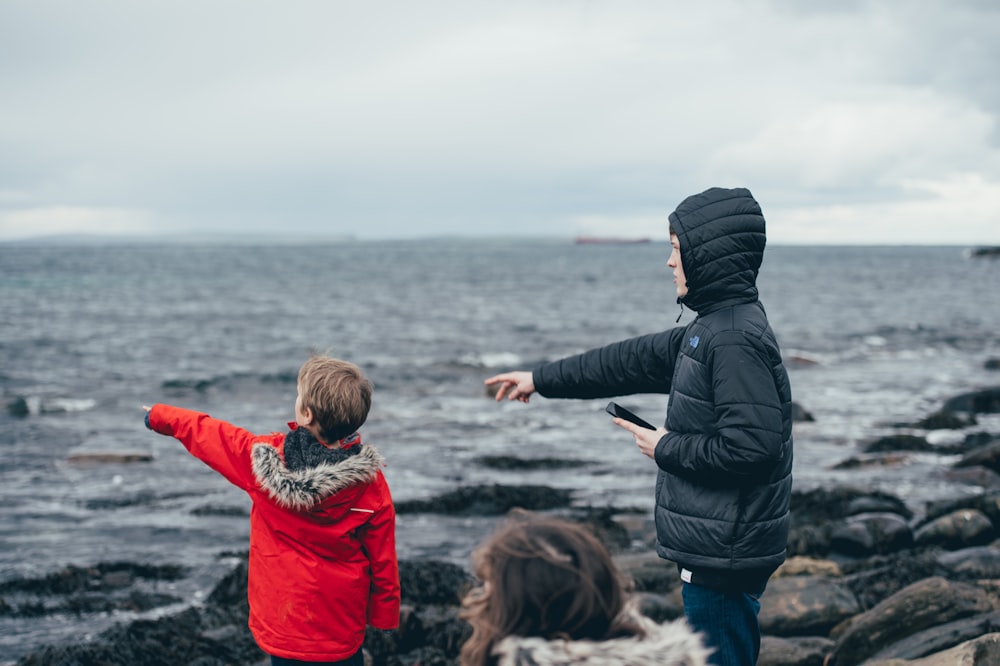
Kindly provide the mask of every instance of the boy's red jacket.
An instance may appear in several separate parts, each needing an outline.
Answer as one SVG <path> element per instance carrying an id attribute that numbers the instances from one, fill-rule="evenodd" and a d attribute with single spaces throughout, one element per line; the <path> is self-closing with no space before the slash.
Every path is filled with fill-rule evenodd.
<path id="1" fill-rule="evenodd" d="M 384 630 L 398 627 L 400 592 L 395 540 L 395 512 L 381 468 L 383 460 L 374 447 L 352 440 L 349 444 L 361 446 L 359 452 L 336 462 L 291 470 L 285 463 L 286 434 L 257 435 L 205 414 L 158 403 L 148 412 L 148 425 L 156 432 L 177 438 L 190 452 L 249 494 L 252 499 L 248 594 L 250 609 L 249 626 L 259 646 L 270 655 L 305 661 L 337 661 L 352 656 L 363 644 L 366 624 Z"/>

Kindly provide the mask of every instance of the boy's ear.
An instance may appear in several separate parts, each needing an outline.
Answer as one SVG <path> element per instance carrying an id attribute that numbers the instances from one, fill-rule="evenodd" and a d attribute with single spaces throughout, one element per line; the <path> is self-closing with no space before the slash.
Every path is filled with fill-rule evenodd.
<path id="1" fill-rule="evenodd" d="M 312 425 L 315 419 L 314 419 L 312 411 L 307 407 L 303 406 L 301 410 L 304 417 L 306 421 L 306 425 Z"/>

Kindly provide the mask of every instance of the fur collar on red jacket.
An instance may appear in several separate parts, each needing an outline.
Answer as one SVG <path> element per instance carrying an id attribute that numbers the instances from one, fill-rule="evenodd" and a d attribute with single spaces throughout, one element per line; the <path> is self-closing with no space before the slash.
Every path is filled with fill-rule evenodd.
<path id="1" fill-rule="evenodd" d="M 252 450 L 252 469 L 258 484 L 266 491 L 273 501 L 282 507 L 298 511 L 309 510 L 327 498 L 347 488 L 374 480 L 384 464 L 384 459 L 373 446 L 362 444 L 356 454 L 334 463 L 324 463 L 302 469 L 289 469 L 277 448 L 265 443 L 256 443 Z"/>

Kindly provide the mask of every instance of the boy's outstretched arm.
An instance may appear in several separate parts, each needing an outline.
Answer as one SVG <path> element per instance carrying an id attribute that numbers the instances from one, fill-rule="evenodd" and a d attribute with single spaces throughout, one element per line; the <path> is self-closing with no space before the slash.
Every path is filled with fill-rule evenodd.
<path id="1" fill-rule="evenodd" d="M 251 467 L 250 452 L 253 443 L 261 438 L 254 434 L 203 413 L 163 404 L 156 404 L 151 406 L 144 406 L 146 426 L 157 433 L 173 437 L 182 443 L 188 451 L 218 472 L 235 485 L 245 490 L 251 489 L 255 483 Z"/>

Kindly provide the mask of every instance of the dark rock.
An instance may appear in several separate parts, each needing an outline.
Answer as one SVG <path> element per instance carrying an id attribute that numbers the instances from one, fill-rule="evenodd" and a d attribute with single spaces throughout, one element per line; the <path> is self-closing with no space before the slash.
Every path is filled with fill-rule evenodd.
<path id="1" fill-rule="evenodd" d="M 797 576 L 772 579 L 762 597 L 759 618 L 762 632 L 769 635 L 788 636 L 825 635 L 832 627 L 862 611 L 860 603 L 848 587 L 840 580 L 823 576 Z"/>
<path id="2" fill-rule="evenodd" d="M 971 450 L 984 447 L 992 443 L 1000 441 L 1000 435 L 983 431 L 968 433 L 965 437 L 962 446 L 963 451 L 971 451 Z"/>
<path id="3" fill-rule="evenodd" d="M 871 659 L 875 660 L 900 659 L 913 660 L 939 653 L 979 637 L 1000 631 L 1000 612 L 994 612 L 982 614 L 932 627 L 895 643 L 877 652 Z M 945 661 L 941 664 L 959 664 L 972 662 Z M 1000 645 L 998 643 L 995 654 L 1000 658 Z M 976 663 L 995 664 L 1000 662 L 985 661 Z"/>
<path id="4" fill-rule="evenodd" d="M 792 420 L 795 422 L 814 422 L 815 420 L 813 415 L 798 403 L 794 402 L 792 404 Z"/>
<path id="5" fill-rule="evenodd" d="M 9 592 L 27 592 L 38 595 L 65 595 L 82 592 L 105 591 L 120 587 L 124 577 L 131 581 L 137 578 L 170 581 L 177 580 L 187 574 L 185 568 L 178 565 L 147 565 L 128 562 L 102 562 L 90 567 L 68 566 L 60 571 L 38 578 L 16 578 L 0 583 L 0 593 Z"/>
<path id="6" fill-rule="evenodd" d="M 452 515 L 503 515 L 515 508 L 537 511 L 565 507 L 569 505 L 572 495 L 572 491 L 536 485 L 512 486 L 495 484 L 463 487 L 430 499 L 403 501 L 396 504 L 397 513 L 440 513 Z"/>
<path id="7" fill-rule="evenodd" d="M 892 513 L 871 513 L 851 516 L 841 525 L 832 530 L 830 549 L 854 557 L 860 557 L 876 554 L 885 554 L 910 547 L 913 543 L 914 535 L 907 521 L 900 516 Z"/>
<path id="8" fill-rule="evenodd" d="M 906 434 L 896 434 L 885 436 L 863 445 L 862 450 L 867 453 L 879 453 L 905 451 L 922 452 L 934 450 L 934 447 L 923 437 Z"/>
<path id="9" fill-rule="evenodd" d="M 925 523 L 961 509 L 976 509 L 988 517 L 995 527 L 1000 528 L 1000 493 L 989 493 L 987 494 L 968 496 L 956 499 L 940 501 L 932 501 L 927 504 Z"/>
<path id="10" fill-rule="evenodd" d="M 21 418 L 29 416 L 30 410 L 26 398 L 19 396 L 7 403 L 6 408 L 8 413 L 12 416 Z"/>
<path id="11" fill-rule="evenodd" d="M 828 666 L 847 666 L 859 664 L 895 643 L 936 626 L 991 611 L 993 606 L 987 593 L 972 585 L 949 581 L 940 577 L 931 577 L 908 586 L 866 612 L 856 615 L 836 628 L 832 635 L 837 644 Z"/>
<path id="12" fill-rule="evenodd" d="M 943 409 L 950 412 L 985 413 L 1000 413 L 1000 387 L 992 387 L 954 396 L 945 402 Z"/>
<path id="13" fill-rule="evenodd" d="M 474 578 L 462 567 L 447 562 L 432 560 L 413 560 L 399 562 L 401 593 L 404 602 L 411 604 L 458 604 L 463 596 L 475 583 Z"/>
<path id="14" fill-rule="evenodd" d="M 799 491 L 793 490 L 791 498 L 791 517 L 793 526 L 800 525 L 818 524 L 822 522 L 842 519 L 859 512 L 867 511 L 868 503 L 878 501 L 885 509 L 909 519 L 913 515 L 902 500 L 888 493 L 848 487 L 835 487 L 833 488 L 819 488 L 807 491 Z"/>
<path id="15" fill-rule="evenodd" d="M 993 579 L 1000 579 L 1000 547 L 995 546 L 979 546 L 941 553 L 938 557 L 938 563 L 944 575 L 951 579 L 970 581 Z"/>
<path id="16" fill-rule="evenodd" d="M 679 574 L 675 564 L 659 557 L 652 551 L 647 552 L 616 556 L 615 562 L 624 575 L 632 581 L 634 589 L 638 592 L 644 592 L 666 594 L 678 588 L 680 583 Z"/>
<path id="17" fill-rule="evenodd" d="M 866 468 L 896 466 L 902 465 L 908 460 L 908 456 L 902 453 L 887 453 L 885 454 L 879 454 L 868 457 L 852 457 L 844 460 L 831 466 L 830 469 L 839 470 L 866 469 Z"/>
<path id="18" fill-rule="evenodd" d="M 962 457 L 954 466 L 957 468 L 977 466 L 983 466 L 995 472 L 1000 472 L 1000 440 L 997 440 L 985 446 L 975 449 Z"/>
<path id="19" fill-rule="evenodd" d="M 905 551 L 884 556 L 876 556 L 852 562 L 842 563 L 843 580 L 865 609 L 871 608 L 909 586 L 939 573 L 940 567 L 935 551 Z"/>
<path id="20" fill-rule="evenodd" d="M 991 490 L 1000 489 L 1000 474 L 990 469 L 980 466 L 975 466 L 971 467 L 954 468 L 946 470 L 942 473 L 942 478 L 947 481 L 972 486 L 977 486 L 984 489 Z"/>
<path id="21" fill-rule="evenodd" d="M 640 613 L 658 623 L 670 621 L 680 618 L 684 615 L 683 604 L 678 595 L 668 595 L 643 592 L 635 594 L 635 599 Z"/>
<path id="22" fill-rule="evenodd" d="M 919 545 L 928 545 L 939 546 L 950 550 L 987 544 L 994 539 L 996 532 L 989 518 L 980 511 L 973 509 L 962 509 L 935 519 L 919 528 L 914 535 L 915 542 Z"/>
<path id="23" fill-rule="evenodd" d="M 523 471 L 545 469 L 576 468 L 589 465 L 594 463 L 582 460 L 575 460 L 564 458 L 538 458 L 530 459 L 513 456 L 482 456 L 475 459 L 476 463 L 488 468 L 509 471 Z"/>
<path id="24" fill-rule="evenodd" d="M 991 370 L 1000 370 L 1000 358 L 990 358 L 985 361 L 983 365 L 984 369 Z"/>
<path id="25" fill-rule="evenodd" d="M 967 418 L 962 418 L 953 412 L 946 410 L 940 410 L 915 423 L 916 427 L 928 430 L 961 429 L 970 426 L 976 425 L 977 422 L 974 416 L 970 414 Z"/>
<path id="26" fill-rule="evenodd" d="M 246 517 L 250 514 L 247 508 L 237 506 L 215 505 L 204 505 L 191 510 L 191 515 L 202 516 L 217 516 Z"/>
<path id="27" fill-rule="evenodd" d="M 789 556 L 825 557 L 830 551 L 832 530 L 836 527 L 833 522 L 824 522 L 818 525 L 806 525 L 794 526 L 790 528 L 787 544 L 787 551 Z"/>
<path id="28" fill-rule="evenodd" d="M 76 465 L 115 464 L 127 464 L 143 462 L 149 462 L 153 460 L 152 454 L 140 452 L 92 452 L 90 453 L 78 453 L 70 454 L 67 458 L 67 462 Z"/>
<path id="29" fill-rule="evenodd" d="M 774 636 L 763 636 L 761 642 L 761 649 L 757 666 L 823 666 L 825 657 L 833 650 L 834 642 L 828 638 L 815 636 L 785 638 Z"/>

